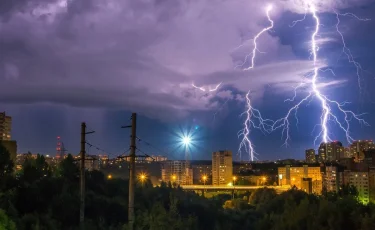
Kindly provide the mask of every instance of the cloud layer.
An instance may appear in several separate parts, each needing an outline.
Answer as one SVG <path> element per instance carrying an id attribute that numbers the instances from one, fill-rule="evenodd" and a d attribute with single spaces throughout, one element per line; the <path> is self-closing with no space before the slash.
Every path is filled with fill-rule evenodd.
<path id="1" fill-rule="evenodd" d="M 250 71 L 244 71 L 234 68 L 252 48 L 251 43 L 246 42 L 267 24 L 264 1 L 242 1 L 206 0 L 199 1 L 151 0 L 82 0 L 78 1 L 54 0 L 29 1 L 1 1 L 0 6 L 0 78 L 0 103 L 25 103 L 48 102 L 82 107 L 87 106 L 117 108 L 135 110 L 146 115 L 159 116 L 163 114 L 185 115 L 193 111 L 203 111 L 217 109 L 216 98 L 229 97 L 233 99 L 240 99 L 239 93 L 253 90 L 260 99 L 265 86 L 271 85 L 281 91 L 288 90 L 299 81 L 313 67 L 309 60 L 298 60 L 289 46 L 282 45 L 273 32 L 263 35 L 258 47 L 263 53 L 257 53 L 256 68 Z M 300 13 L 304 11 L 304 1 L 291 0 L 274 2 L 279 6 L 271 15 L 276 21 L 283 10 L 291 10 Z M 219 91 L 231 86 L 235 91 L 224 90 L 221 94 L 203 92 L 192 87 L 192 83 L 205 87 L 216 85 L 223 82 Z M 317 5 L 329 8 L 342 8 L 359 1 L 321 1 Z"/>

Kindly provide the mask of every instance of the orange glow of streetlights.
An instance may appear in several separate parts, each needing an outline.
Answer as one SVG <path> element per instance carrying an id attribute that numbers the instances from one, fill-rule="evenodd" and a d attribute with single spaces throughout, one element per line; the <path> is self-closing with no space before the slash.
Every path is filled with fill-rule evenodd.
<path id="1" fill-rule="evenodd" d="M 207 175 L 203 175 L 202 178 L 203 181 L 206 182 L 208 178 Z"/>
<path id="2" fill-rule="evenodd" d="M 138 180 L 142 182 L 143 183 L 147 178 L 147 174 L 145 173 L 140 173 L 138 176 Z"/>
<path id="3" fill-rule="evenodd" d="M 110 174 L 108 174 L 107 177 L 107 179 L 112 179 L 112 175 Z"/>
<path id="4" fill-rule="evenodd" d="M 174 181 L 175 181 L 177 177 L 175 176 L 177 175 L 172 175 L 171 177 L 173 182 Z"/>
<path id="5" fill-rule="evenodd" d="M 235 176 L 233 176 L 233 181 L 236 181 L 237 179 L 237 177 Z"/>

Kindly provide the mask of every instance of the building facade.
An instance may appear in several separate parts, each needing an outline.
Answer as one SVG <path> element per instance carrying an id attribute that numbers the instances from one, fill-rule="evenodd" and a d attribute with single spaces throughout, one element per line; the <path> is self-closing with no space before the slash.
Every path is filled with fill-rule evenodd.
<path id="1" fill-rule="evenodd" d="M 357 188 L 358 193 L 358 197 L 361 202 L 366 204 L 368 203 L 370 199 L 369 180 L 369 172 L 349 172 L 348 177 L 349 175 L 349 185 L 351 185 Z"/>
<path id="2" fill-rule="evenodd" d="M 356 162 L 360 162 L 364 160 L 365 156 L 365 151 L 370 150 L 375 150 L 375 145 L 373 141 L 371 140 L 357 140 L 359 141 L 354 141 L 350 146 L 350 153 L 351 157 L 354 157 Z"/>
<path id="3" fill-rule="evenodd" d="M 218 151 L 212 153 L 212 184 L 215 185 L 227 185 L 228 183 L 232 183 L 233 179 L 233 165 L 232 152 L 230 151 Z"/>
<path id="4" fill-rule="evenodd" d="M 212 184 L 212 164 L 210 161 L 210 164 L 206 163 L 202 164 L 196 164 L 192 165 L 193 175 L 193 184 Z M 203 179 L 204 175 L 205 177 L 205 182 Z"/>
<path id="5" fill-rule="evenodd" d="M 344 150 L 345 150 L 341 142 L 337 141 L 333 141 L 335 142 L 330 142 L 324 143 L 326 142 L 321 143 L 319 149 L 318 153 L 320 162 L 327 162 L 336 161 L 343 157 L 345 152 Z"/>
<path id="6" fill-rule="evenodd" d="M 304 165 L 301 167 L 295 167 L 288 165 L 287 166 L 278 168 L 279 184 L 279 185 L 284 186 L 286 185 L 300 189 L 302 189 L 302 187 L 306 187 L 305 184 L 310 180 L 306 180 L 306 178 L 311 178 L 311 193 L 320 194 L 321 194 L 323 185 L 322 176 L 322 172 L 320 167 L 309 167 L 308 165 Z"/>
<path id="7" fill-rule="evenodd" d="M 323 185 L 326 191 L 329 192 L 338 192 L 343 182 L 342 179 L 342 177 L 336 166 L 326 166 L 325 168 L 325 172 L 324 176 Z"/>
<path id="8" fill-rule="evenodd" d="M 316 161 L 315 150 L 313 149 L 309 149 L 305 151 L 305 159 L 306 163 L 315 163 Z"/>
<path id="9" fill-rule="evenodd" d="M 193 170 L 190 168 L 190 164 L 186 161 L 178 161 L 168 160 L 163 162 L 162 163 L 162 181 L 167 182 L 175 183 L 179 185 L 192 185 L 193 183 Z"/>
<path id="10" fill-rule="evenodd" d="M 12 119 L 10 116 L 6 116 L 6 114 L 5 112 L 1 112 L 0 115 L 0 140 L 9 141 L 11 140 L 11 133 Z"/>

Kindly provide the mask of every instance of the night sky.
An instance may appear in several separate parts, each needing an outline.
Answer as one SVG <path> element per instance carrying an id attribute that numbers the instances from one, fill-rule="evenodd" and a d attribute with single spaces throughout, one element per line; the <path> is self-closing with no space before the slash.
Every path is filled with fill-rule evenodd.
<path id="1" fill-rule="evenodd" d="M 78 153 L 80 144 L 80 123 L 86 121 L 89 130 L 97 131 L 87 137 L 88 141 L 114 156 L 128 151 L 130 131 L 119 127 L 130 124 L 131 112 L 138 112 L 138 124 L 139 150 L 146 153 L 166 155 L 172 159 L 183 159 L 183 149 L 178 147 L 178 135 L 189 130 L 194 134 L 195 146 L 191 149 L 193 159 L 209 159 L 213 150 L 231 149 L 236 155 L 240 141 L 237 135 L 245 118 L 239 115 L 246 109 L 245 94 L 250 90 L 252 106 L 260 110 L 264 118 L 277 119 L 286 115 L 287 111 L 306 95 L 309 89 L 300 89 L 294 102 L 283 102 L 294 95 L 294 89 L 312 71 L 313 65 L 310 54 L 310 38 L 316 24 L 310 14 L 306 14 L 306 20 L 290 27 L 293 21 L 303 18 L 306 4 L 310 2 L 318 7 L 321 29 L 318 38 L 318 50 L 319 65 L 323 70 L 332 69 L 335 75 L 328 71 L 319 73 L 319 88 L 329 99 L 350 102 L 345 108 L 359 114 L 372 126 L 365 126 L 352 119 L 350 133 L 354 139 L 375 139 L 375 43 L 375 0 L 369 0 L 281 0 L 275 1 L 249 0 L 71 0 L 14 0 L 0 2 L 0 110 L 13 117 L 12 138 L 18 141 L 19 152 L 55 154 L 56 136 L 61 136 L 68 152 Z M 304 149 L 317 147 L 322 139 L 313 144 L 320 127 L 314 127 L 319 123 L 321 111 L 318 101 L 314 99 L 302 105 L 297 115 L 299 122 L 290 118 L 290 140 L 287 146 L 282 146 L 285 140 L 280 129 L 267 135 L 258 130 L 252 130 L 250 136 L 260 160 L 273 160 L 281 158 L 304 158 Z M 236 68 L 253 49 L 251 38 L 269 24 L 264 10 L 269 2 L 274 6 L 270 15 L 274 22 L 274 28 L 260 37 L 255 62 L 255 68 L 247 71 Z M 362 67 L 358 78 L 355 67 L 342 52 L 343 46 L 340 36 L 336 30 L 336 16 L 335 12 L 345 13 L 350 12 L 362 18 L 373 18 L 368 21 L 361 21 L 349 16 L 340 16 L 341 23 L 339 27 L 354 58 Z M 347 145 L 345 134 L 332 120 L 329 124 L 330 137 Z M 217 91 L 206 93 L 192 87 L 192 83 L 207 90 L 222 82 Z M 90 147 L 88 154 L 99 154 L 103 152 Z M 242 151 L 242 160 L 249 160 L 248 155 Z M 246 62 L 243 67 L 247 67 L 250 63 Z"/>

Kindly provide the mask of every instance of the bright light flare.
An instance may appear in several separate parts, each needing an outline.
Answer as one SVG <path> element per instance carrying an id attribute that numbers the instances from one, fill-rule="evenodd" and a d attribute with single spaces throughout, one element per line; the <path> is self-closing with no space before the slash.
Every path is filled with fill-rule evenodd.
<path id="1" fill-rule="evenodd" d="M 141 173 L 139 173 L 137 177 L 139 181 L 143 183 L 144 182 L 147 180 L 147 174 L 143 172 Z"/>
<path id="2" fill-rule="evenodd" d="M 186 136 L 182 138 L 182 140 L 183 144 L 187 146 L 190 145 L 191 141 L 191 138 L 188 136 Z"/>

